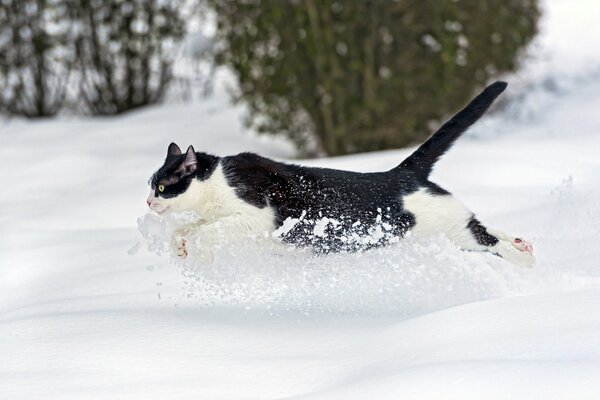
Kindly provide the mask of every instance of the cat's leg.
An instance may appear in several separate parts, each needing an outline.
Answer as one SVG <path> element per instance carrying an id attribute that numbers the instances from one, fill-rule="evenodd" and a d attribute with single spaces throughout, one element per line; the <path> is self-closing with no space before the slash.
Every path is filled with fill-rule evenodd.
<path id="1" fill-rule="evenodd" d="M 466 230 L 472 238 L 472 241 L 467 234 L 460 238 L 457 244 L 466 249 L 488 251 L 505 259 L 508 261 L 517 265 L 529 267 L 535 263 L 535 258 L 533 255 L 533 246 L 527 241 L 521 238 L 512 236 L 499 231 L 485 228 L 473 215 L 466 224 Z"/>
<path id="2" fill-rule="evenodd" d="M 179 238 L 174 238 L 172 244 L 173 251 L 176 256 L 182 259 L 184 259 L 188 256 L 187 249 L 187 241 L 186 239 L 182 237 L 177 237 Z"/>
<path id="3" fill-rule="evenodd" d="M 502 232 L 486 228 L 471 214 L 470 218 L 466 220 L 462 219 L 456 221 L 456 225 L 445 232 L 450 240 L 462 249 L 472 251 L 486 251 L 501 257 L 514 264 L 521 266 L 530 267 L 535 263 L 535 259 L 533 255 L 533 246 L 526 240 L 506 234 Z"/>
<path id="4" fill-rule="evenodd" d="M 183 238 L 184 242 L 185 254 L 190 256 L 206 264 L 211 264 L 214 260 L 214 251 L 219 248 L 227 246 L 234 246 L 252 241 L 263 240 L 270 237 L 273 228 L 264 224 L 255 224 L 247 219 L 237 215 L 233 215 L 220 218 L 214 222 L 197 226 L 193 234 Z"/>
<path id="5" fill-rule="evenodd" d="M 514 237 L 501 232 L 488 229 L 481 224 L 467 208 L 450 194 L 434 194 L 425 189 L 420 190 L 404 197 L 404 208 L 414 216 L 415 224 L 410 231 L 417 236 L 423 236 L 443 232 L 454 243 L 462 249 L 473 251 L 488 251 L 501 257 L 515 264 L 525 266 L 531 266 L 535 261 L 531 244 L 523 239 Z"/>
<path id="6" fill-rule="evenodd" d="M 216 228 L 221 224 L 215 223 L 213 224 L 187 224 L 175 230 L 172 235 L 170 244 L 172 254 L 178 258 L 183 260 L 187 259 L 193 250 L 192 256 L 208 263 L 212 262 L 212 253 L 210 250 L 216 237 Z M 200 238 L 204 238 L 201 242 Z"/>
<path id="7" fill-rule="evenodd" d="M 171 236 L 171 240 L 170 244 L 172 253 L 179 258 L 183 259 L 187 258 L 188 254 L 187 245 L 188 245 L 189 237 L 191 237 L 201 224 L 196 223 L 194 224 L 187 224 L 180 227 L 173 232 Z"/>

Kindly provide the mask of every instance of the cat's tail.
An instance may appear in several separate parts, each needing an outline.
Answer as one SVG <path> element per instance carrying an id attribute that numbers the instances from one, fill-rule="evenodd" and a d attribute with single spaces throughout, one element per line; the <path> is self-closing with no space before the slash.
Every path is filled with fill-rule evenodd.
<path id="1" fill-rule="evenodd" d="M 393 170 L 404 169 L 412 170 L 418 178 L 427 179 L 432 171 L 434 165 L 438 160 L 468 128 L 476 122 L 487 110 L 496 98 L 504 91 L 507 86 L 507 82 L 497 81 L 486 88 L 462 110 L 449 120 L 424 143 L 398 166 Z"/>

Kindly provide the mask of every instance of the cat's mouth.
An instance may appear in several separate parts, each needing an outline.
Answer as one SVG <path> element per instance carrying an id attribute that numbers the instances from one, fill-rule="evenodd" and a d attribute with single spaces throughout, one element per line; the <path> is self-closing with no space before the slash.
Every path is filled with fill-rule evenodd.
<path id="1" fill-rule="evenodd" d="M 147 204 L 150 209 L 151 210 L 159 214 L 161 214 L 165 212 L 169 207 L 154 196 L 153 192 L 150 192 L 150 193 L 146 201 Z"/>
<path id="2" fill-rule="evenodd" d="M 150 209 L 155 212 L 159 214 L 164 214 L 162 213 L 166 212 L 169 207 L 168 205 L 156 204 L 154 203 L 149 205 Z"/>

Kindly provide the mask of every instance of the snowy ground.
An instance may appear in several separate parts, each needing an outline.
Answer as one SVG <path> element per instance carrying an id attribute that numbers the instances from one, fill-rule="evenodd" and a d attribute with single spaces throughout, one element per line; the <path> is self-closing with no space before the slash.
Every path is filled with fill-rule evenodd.
<path id="1" fill-rule="evenodd" d="M 223 89 L 203 104 L 167 106 L 145 110 L 115 119 L 74 119 L 36 123 L 17 121 L 0 123 L 0 174 L 3 178 L 0 218 L 0 399 L 109 399 L 424 398 L 599 398 L 600 394 L 600 74 L 600 55 L 592 52 L 600 41 L 598 5 L 590 1 L 573 3 L 563 0 L 548 4 L 541 37 L 523 73 L 509 77 L 508 107 L 479 124 L 441 161 L 433 179 L 462 199 L 487 225 L 525 237 L 534 243 L 538 264 L 531 270 L 520 269 L 490 255 L 459 252 L 441 236 L 425 241 L 409 240 L 397 246 L 357 255 L 337 255 L 316 259 L 306 255 L 282 256 L 252 247 L 219 254 L 214 266 L 178 265 L 147 250 L 136 221 L 146 212 L 147 180 L 162 160 L 169 141 L 220 154 L 248 150 L 283 159 L 293 157 L 293 148 L 281 140 L 258 138 L 243 132 L 239 124 L 240 109 L 226 107 Z M 312 165 L 368 171 L 392 168 L 411 151 L 402 150 L 310 161 Z"/>

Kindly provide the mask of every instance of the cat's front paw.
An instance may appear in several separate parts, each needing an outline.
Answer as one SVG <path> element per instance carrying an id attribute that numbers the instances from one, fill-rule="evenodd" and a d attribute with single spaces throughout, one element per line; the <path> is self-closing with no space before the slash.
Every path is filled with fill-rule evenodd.
<path id="1" fill-rule="evenodd" d="M 182 259 L 186 259 L 188 255 L 187 247 L 187 243 L 186 239 L 179 237 L 180 238 L 175 238 L 173 241 L 173 247 L 174 253 L 177 257 Z"/>

